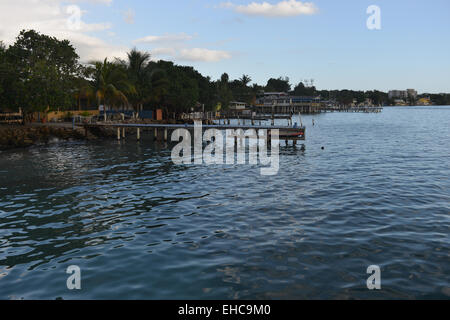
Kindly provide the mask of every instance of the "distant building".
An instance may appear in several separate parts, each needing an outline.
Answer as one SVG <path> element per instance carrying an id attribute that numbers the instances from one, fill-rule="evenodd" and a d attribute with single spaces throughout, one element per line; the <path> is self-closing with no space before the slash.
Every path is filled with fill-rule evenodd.
<path id="1" fill-rule="evenodd" d="M 389 99 L 405 99 L 409 96 L 408 95 L 407 91 L 403 90 L 390 90 L 388 94 Z"/>
<path id="2" fill-rule="evenodd" d="M 389 91 L 388 95 L 389 99 L 405 99 L 403 100 L 410 99 L 416 99 L 418 95 L 417 91 L 414 89 L 409 89 L 405 90 L 393 90 Z"/>
<path id="3" fill-rule="evenodd" d="M 300 104 L 309 104 L 313 103 L 317 104 L 321 101 L 320 97 L 293 96 L 289 95 L 288 93 L 282 92 L 268 92 L 264 93 L 257 97 L 256 102 L 256 106 L 281 106 L 285 107 Z"/>
<path id="4" fill-rule="evenodd" d="M 291 113 L 298 112 L 311 113 L 318 112 L 322 104 L 321 97 L 293 96 L 288 93 L 282 92 L 265 92 L 256 97 L 254 107 L 258 112 L 265 113 Z"/>
<path id="5" fill-rule="evenodd" d="M 289 94 L 285 92 L 263 92 L 262 95 L 266 97 L 276 97 L 289 96 Z"/>
<path id="6" fill-rule="evenodd" d="M 241 111 L 246 109 L 246 103 L 244 102 L 240 102 L 232 101 L 234 102 L 230 102 L 229 109 L 232 110 Z"/>

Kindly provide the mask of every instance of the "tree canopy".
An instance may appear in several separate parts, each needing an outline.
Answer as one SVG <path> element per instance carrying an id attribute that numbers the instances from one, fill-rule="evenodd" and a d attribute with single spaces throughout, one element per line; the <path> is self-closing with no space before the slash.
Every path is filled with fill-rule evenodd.
<path id="1" fill-rule="evenodd" d="M 149 53 L 131 49 L 124 61 L 119 59 L 95 61 L 87 65 L 81 64 L 75 49 L 69 41 L 41 34 L 33 30 L 22 30 L 13 45 L 6 47 L 0 40 L 0 108 L 10 110 L 22 109 L 26 113 L 37 111 L 80 109 L 84 108 L 89 109 L 104 105 L 111 108 L 140 110 L 162 108 L 168 115 L 191 111 L 196 108 L 207 110 L 227 109 L 231 101 L 241 101 L 251 105 L 262 92 L 284 92 L 299 96 L 312 96 L 345 104 L 364 101 L 369 98 L 376 104 L 392 103 L 386 93 L 380 91 L 322 90 L 307 86 L 300 81 L 291 92 L 292 86 L 288 77 L 270 78 L 265 86 L 257 85 L 247 73 L 232 81 L 228 73 L 223 73 L 219 79 L 214 81 L 209 77 L 205 77 L 192 67 L 177 65 L 169 61 L 153 61 Z M 450 104 L 450 95 L 425 95 L 438 104 Z"/>
<path id="2" fill-rule="evenodd" d="M 2 54 L 2 68 L 3 104 L 16 109 L 20 107 L 26 113 L 34 111 L 43 111 L 53 107 L 67 108 L 73 104 L 74 92 L 74 82 L 81 74 L 81 69 L 78 62 L 79 58 L 72 45 L 66 40 L 61 41 L 53 37 L 40 34 L 35 31 L 21 31 L 15 43 Z"/>
<path id="3" fill-rule="evenodd" d="M 273 78 L 269 79 L 266 86 L 266 90 L 270 92 L 289 92 L 291 89 L 291 85 L 289 82 L 289 78 L 285 77 L 286 78 L 280 77 L 277 79 Z"/>

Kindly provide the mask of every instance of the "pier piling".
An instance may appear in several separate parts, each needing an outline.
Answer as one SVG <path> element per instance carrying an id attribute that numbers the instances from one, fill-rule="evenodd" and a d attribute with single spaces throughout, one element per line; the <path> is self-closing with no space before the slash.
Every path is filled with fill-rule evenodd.
<path id="1" fill-rule="evenodd" d="M 154 129 L 154 139 L 159 141 L 160 140 L 169 141 L 169 131 L 179 129 L 186 129 L 191 131 L 195 129 L 195 125 L 189 124 L 129 124 L 117 123 L 103 124 L 98 123 L 96 124 L 83 124 L 85 134 L 87 134 L 89 129 L 108 128 L 115 128 L 117 135 L 117 140 L 125 139 L 127 128 L 131 133 L 135 128 L 136 132 L 136 139 L 141 141 L 141 129 Z M 270 142 L 271 132 L 273 130 L 279 130 L 279 140 L 285 140 L 287 146 L 290 140 L 305 140 L 305 129 L 302 125 L 301 127 L 283 126 L 278 125 L 276 126 L 272 122 L 272 126 L 268 125 L 256 127 L 252 124 L 251 126 L 243 125 L 203 125 L 201 129 L 208 130 L 206 129 L 229 130 L 247 130 L 252 129 L 263 130 L 267 130 L 268 139 Z M 157 133 L 159 130 L 163 130 L 162 134 Z M 292 124 L 292 120 L 288 123 Z"/>

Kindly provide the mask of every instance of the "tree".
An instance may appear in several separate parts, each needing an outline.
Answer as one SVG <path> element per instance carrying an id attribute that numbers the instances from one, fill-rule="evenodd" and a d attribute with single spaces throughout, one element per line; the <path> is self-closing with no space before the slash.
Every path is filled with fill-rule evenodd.
<path id="1" fill-rule="evenodd" d="M 346 105 L 351 105 L 349 104 L 353 103 L 354 95 L 350 90 L 343 90 L 341 91 L 340 91 L 337 97 L 337 101 L 341 104 Z"/>
<path id="2" fill-rule="evenodd" d="M 229 79 L 229 75 L 227 73 L 223 73 L 225 74 L 222 74 L 220 81 L 222 85 L 228 85 Z"/>
<path id="3" fill-rule="evenodd" d="M 119 105 L 119 106 L 129 108 L 129 101 L 127 95 L 131 95 L 136 94 L 136 90 L 132 83 L 129 81 L 126 70 L 122 64 L 110 62 L 106 59 L 102 62 L 92 62 L 91 76 L 93 79 L 93 86 L 96 98 L 99 105 L 104 104 L 105 106 L 114 108 Z"/>
<path id="4" fill-rule="evenodd" d="M 89 69 L 87 68 L 83 68 L 83 74 L 84 76 L 76 79 L 75 95 L 76 101 L 77 99 L 78 110 L 81 110 L 82 106 L 82 100 L 86 100 L 86 106 L 89 107 L 90 105 L 91 100 L 95 100 L 95 94 L 94 89 L 92 83 L 88 80 L 89 74 Z"/>
<path id="5" fill-rule="evenodd" d="M 20 81 L 19 75 L 14 67 L 14 64 L 8 56 L 8 49 L 0 42 L 0 108 L 7 110 L 18 110 L 21 106 L 21 101 L 20 96 L 23 91 L 23 81 Z"/>
<path id="6" fill-rule="evenodd" d="M 6 52 L 6 58 L 7 62 L 10 66 L 14 66 L 13 84 L 11 88 L 15 102 L 10 102 L 10 106 L 17 109 L 20 105 L 26 115 L 34 111 L 46 111 L 52 109 L 64 109 L 73 105 L 74 101 L 74 81 L 80 74 L 79 58 L 72 45 L 66 40 L 61 41 L 53 37 L 43 35 L 33 30 L 25 31 L 21 31 L 14 44 Z"/>
<path id="7" fill-rule="evenodd" d="M 291 90 L 291 86 L 289 82 L 289 78 L 288 77 L 282 78 L 284 77 L 280 77 L 277 79 L 272 78 L 268 80 L 266 87 L 266 91 L 271 92 L 288 92 Z"/>
<path id="8" fill-rule="evenodd" d="M 239 80 L 242 84 L 242 86 L 247 87 L 250 82 L 251 84 L 252 79 L 247 75 L 244 74 Z"/>
<path id="9" fill-rule="evenodd" d="M 225 74 L 222 74 L 221 78 L 216 84 L 216 88 L 218 101 L 221 105 L 222 108 L 226 109 L 228 108 L 230 103 L 233 98 L 232 92 L 229 87 L 229 77 L 227 73 L 223 73 Z"/>
<path id="10" fill-rule="evenodd" d="M 316 94 L 316 89 L 314 86 L 310 87 L 306 87 L 303 83 L 304 82 L 300 82 L 294 89 L 294 95 L 297 96 L 315 96 Z"/>
<path id="11" fill-rule="evenodd" d="M 151 79 L 154 74 L 150 69 L 149 64 L 151 57 L 149 53 L 145 52 L 141 52 L 134 48 L 127 55 L 127 59 L 126 65 L 129 81 L 134 85 L 136 92 L 131 98 L 132 102 L 136 107 L 137 111 L 142 111 L 144 104 L 150 100 L 151 96 Z"/>
<path id="12" fill-rule="evenodd" d="M 165 96 L 168 95 L 170 82 L 169 81 L 166 72 L 163 70 L 154 68 L 152 71 L 151 80 L 151 94 L 147 102 L 152 106 L 159 107 L 161 103 L 163 103 Z"/>
<path id="13" fill-rule="evenodd" d="M 6 69 L 6 63 L 5 58 L 6 48 L 3 43 L 4 42 L 0 41 L 0 107 L 2 103 L 3 102 L 1 97 L 3 97 L 4 93 L 4 81 L 7 70 Z"/>

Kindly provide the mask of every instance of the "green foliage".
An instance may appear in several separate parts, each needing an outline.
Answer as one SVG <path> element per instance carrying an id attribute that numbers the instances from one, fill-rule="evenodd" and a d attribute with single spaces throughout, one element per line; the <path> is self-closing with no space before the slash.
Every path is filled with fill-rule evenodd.
<path id="1" fill-rule="evenodd" d="M 128 79 L 133 85 L 135 89 L 135 93 L 130 96 L 132 103 L 137 106 L 138 109 L 142 109 L 143 104 L 151 100 L 151 92 L 152 78 L 154 74 L 150 68 L 149 64 L 151 57 L 149 53 L 144 52 L 140 52 L 133 48 L 127 55 L 127 60 L 124 64 L 127 71 Z"/>
<path id="2" fill-rule="evenodd" d="M 152 63 L 151 67 L 155 72 L 158 75 L 152 83 L 158 90 L 160 92 L 158 101 L 154 101 L 154 103 L 159 103 L 159 107 L 164 107 L 168 113 L 174 113 L 189 112 L 191 108 L 195 107 L 200 98 L 199 89 L 198 78 L 202 76 L 196 72 L 192 67 L 183 67 L 174 65 L 172 62 L 160 61 L 156 63 Z"/>
<path id="3" fill-rule="evenodd" d="M 110 62 L 106 59 L 102 62 L 91 62 L 92 67 L 91 67 L 88 72 L 93 80 L 91 84 L 96 98 L 99 105 L 103 104 L 109 107 L 129 107 L 130 102 L 129 101 L 128 96 L 138 95 L 136 89 L 133 83 L 129 80 L 126 67 L 119 61 L 114 62 Z"/>
<path id="4" fill-rule="evenodd" d="M 252 82 L 252 80 L 250 76 L 244 74 L 239 80 L 241 83 L 243 87 L 247 87 L 248 85 L 248 84 Z"/>
<path id="5" fill-rule="evenodd" d="M 388 100 L 388 96 L 386 93 L 375 90 L 373 91 L 368 91 L 364 94 L 366 94 L 366 98 L 371 99 L 375 105 L 382 105 L 386 104 Z"/>
<path id="6" fill-rule="evenodd" d="M 336 99 L 340 104 L 347 105 L 352 104 L 354 99 L 354 95 L 351 91 L 347 90 L 342 90 L 339 94 Z"/>
<path id="7" fill-rule="evenodd" d="M 307 87 L 302 83 L 304 82 L 300 82 L 294 89 L 294 93 L 292 93 L 296 96 L 316 96 L 316 88 L 314 87 Z"/>
<path id="8" fill-rule="evenodd" d="M 222 109 L 226 110 L 229 107 L 230 103 L 233 99 L 233 94 L 230 88 L 229 79 L 229 75 L 226 73 L 222 74 L 222 75 L 220 80 L 216 82 L 215 89 L 217 93 L 217 99 L 220 104 Z"/>
<path id="9" fill-rule="evenodd" d="M 36 111 L 44 111 L 50 108 L 67 108 L 73 104 L 73 91 L 75 79 L 79 76 L 80 67 L 78 62 L 79 58 L 71 44 L 66 40 L 61 41 L 55 38 L 40 34 L 33 30 L 21 32 L 12 46 L 7 49 L 2 65 L 6 69 L 4 82 L 10 81 L 5 99 L 8 106 L 14 109 L 21 107 L 25 113 Z"/>
<path id="10" fill-rule="evenodd" d="M 0 104 L 1 106 L 2 98 L 1 98 L 4 94 L 4 75 L 6 74 L 4 56 L 5 58 L 6 48 L 2 41 L 0 41 Z"/>
<path id="11" fill-rule="evenodd" d="M 433 104 L 438 105 L 446 105 L 446 106 L 450 105 L 450 94 L 443 94 L 445 93 L 437 94 L 430 94 L 426 93 L 421 95 L 417 98 L 430 98 Z"/>
<path id="12" fill-rule="evenodd" d="M 355 99 L 357 103 L 362 103 L 366 101 L 366 99 L 370 99 L 374 105 L 385 105 L 389 103 L 387 93 L 381 92 L 376 90 L 363 92 L 364 91 L 342 90 L 330 90 L 332 91 L 325 90 L 317 91 L 315 94 L 325 100 L 335 101 L 340 104 L 347 105 L 351 105 Z"/>
<path id="13" fill-rule="evenodd" d="M 268 80 L 266 87 L 267 92 L 288 92 L 291 90 L 291 86 L 289 82 L 289 78 L 285 77 L 286 78 L 281 77 L 277 79 L 272 78 Z"/>
<path id="14" fill-rule="evenodd" d="M 251 77 L 245 74 L 233 81 L 226 72 L 216 82 L 202 75 L 192 67 L 180 66 L 168 61 L 151 61 L 151 54 L 133 49 L 128 53 L 126 60 L 102 61 L 94 62 L 87 66 L 80 65 L 79 58 L 72 45 L 66 40 L 61 40 L 31 30 L 21 31 L 14 44 L 8 48 L 0 41 L 0 108 L 14 110 L 21 108 L 26 113 L 37 111 L 45 112 L 52 109 L 67 110 L 76 106 L 81 111 L 83 105 L 91 108 L 102 104 L 114 108 L 132 108 L 137 111 L 148 109 L 163 108 L 167 115 L 189 112 L 193 109 L 216 110 L 226 110 L 231 101 L 241 101 L 251 105 L 262 92 L 288 92 L 297 96 L 313 96 L 343 104 L 361 103 L 370 98 L 376 105 L 389 103 L 387 94 L 379 91 L 324 90 L 319 91 L 314 87 L 306 87 L 301 81 L 291 92 L 291 85 L 288 77 L 270 78 L 265 86 L 252 83 Z M 450 94 L 427 94 L 418 97 L 429 97 L 436 104 L 450 105 Z"/>

